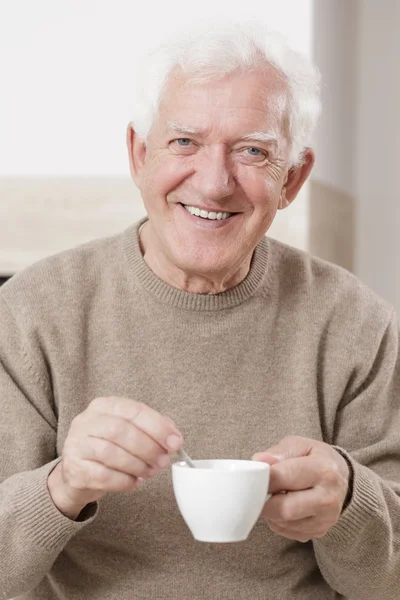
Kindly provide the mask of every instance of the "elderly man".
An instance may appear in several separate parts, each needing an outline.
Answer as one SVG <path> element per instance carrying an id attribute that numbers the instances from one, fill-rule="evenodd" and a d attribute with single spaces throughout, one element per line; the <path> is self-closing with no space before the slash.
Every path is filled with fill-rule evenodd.
<path id="1" fill-rule="evenodd" d="M 138 87 L 135 115 L 127 135 L 131 173 L 143 196 L 148 218 L 111 238 L 95 241 L 36 264 L 7 283 L 0 292 L 0 387 L 1 393 L 0 484 L 0 597 L 48 600 L 209 599 L 311 599 L 393 600 L 400 596 L 400 439 L 398 326 L 392 309 L 345 271 L 265 237 L 277 211 L 293 202 L 315 161 L 308 143 L 318 114 L 318 80 L 315 70 L 272 32 L 246 26 L 179 38 L 150 57 L 150 65 Z M 271 464 L 270 491 L 273 495 L 247 541 L 234 544 L 196 543 L 185 525 L 174 500 L 168 465 L 183 442 L 195 458 L 251 458 Z"/>

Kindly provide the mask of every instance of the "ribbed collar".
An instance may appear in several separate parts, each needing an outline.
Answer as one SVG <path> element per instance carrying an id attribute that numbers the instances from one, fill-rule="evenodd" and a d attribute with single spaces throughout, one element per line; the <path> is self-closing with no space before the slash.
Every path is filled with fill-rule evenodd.
<path id="1" fill-rule="evenodd" d="M 141 220 L 126 230 L 123 235 L 123 249 L 129 266 L 138 285 L 151 294 L 161 302 L 167 305 L 188 310 L 201 311 L 215 311 L 228 309 L 240 305 L 254 295 L 265 280 L 268 268 L 268 239 L 264 236 L 254 251 L 250 269 L 245 279 L 236 286 L 226 291 L 215 294 L 201 294 L 191 293 L 169 285 L 160 279 L 150 270 L 143 257 L 140 248 L 138 231 L 147 218 Z"/>

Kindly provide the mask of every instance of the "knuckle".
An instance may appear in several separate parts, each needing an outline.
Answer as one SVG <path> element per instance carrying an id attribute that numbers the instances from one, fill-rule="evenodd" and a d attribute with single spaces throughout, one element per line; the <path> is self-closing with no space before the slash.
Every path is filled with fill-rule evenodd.
<path id="1" fill-rule="evenodd" d="M 140 461 L 140 462 L 135 470 L 135 476 L 140 477 L 144 477 L 151 476 L 151 473 L 153 469 L 149 468 L 144 462 Z"/>
<path id="2" fill-rule="evenodd" d="M 123 468 L 123 472 L 128 475 L 136 478 L 138 477 L 147 478 L 150 469 L 141 459 L 137 458 L 130 460 L 125 456 L 122 462 L 121 460 L 121 471 Z"/>
<path id="3" fill-rule="evenodd" d="M 336 494 L 332 493 L 326 493 L 321 497 L 320 502 L 320 507 L 325 510 L 329 510 L 337 507 L 338 501 Z"/>
<path id="4" fill-rule="evenodd" d="M 283 522 L 288 522 L 294 520 L 294 512 L 292 507 L 288 506 L 286 506 L 283 504 L 279 512 L 279 519 Z"/>
<path id="5" fill-rule="evenodd" d="M 160 469 L 158 468 L 151 467 L 146 470 L 146 473 L 147 477 L 151 478 L 158 474 L 160 471 Z"/>
<path id="6" fill-rule="evenodd" d="M 146 472 L 146 466 L 139 458 L 129 454 L 123 450 L 117 452 L 116 458 L 115 462 L 116 468 L 119 472 L 129 476 L 137 477 Z"/>
<path id="7" fill-rule="evenodd" d="M 126 477 L 121 480 L 121 482 L 120 487 L 121 491 L 129 491 L 135 489 L 137 486 L 137 477 L 127 475 Z"/>
<path id="8" fill-rule="evenodd" d="M 95 460 L 97 460 L 102 463 L 106 463 L 110 461 L 113 451 L 111 444 L 106 441 L 100 440 L 99 439 L 98 443 L 93 446 L 93 452 Z"/>
<path id="9" fill-rule="evenodd" d="M 121 419 L 117 419 L 119 420 L 110 421 L 107 428 L 108 432 L 108 436 L 112 439 L 117 439 L 123 436 L 126 427 L 124 421 Z"/>
<path id="10" fill-rule="evenodd" d="M 321 466 L 322 472 L 322 476 L 324 480 L 328 483 L 332 484 L 336 484 L 338 482 L 340 474 L 337 464 L 333 461 L 327 461 Z"/>
<path id="11" fill-rule="evenodd" d="M 140 415 L 144 410 L 145 409 L 145 405 L 141 402 L 134 401 L 135 408 L 135 412 L 133 416 L 132 417 L 132 422 L 134 422 Z"/>
<path id="12" fill-rule="evenodd" d="M 338 473 L 331 469 L 328 469 L 324 472 L 323 477 L 325 483 L 331 487 L 332 486 L 337 485 L 339 480 Z"/>
<path id="13" fill-rule="evenodd" d="M 97 484 L 101 486 L 100 490 L 101 489 L 105 487 L 109 478 L 108 472 L 107 469 L 100 466 L 100 467 L 97 471 L 95 478 Z"/>
<path id="14" fill-rule="evenodd" d="M 97 397 L 91 401 L 88 408 L 95 411 L 98 411 L 102 409 L 104 405 L 106 399 L 103 397 Z"/>

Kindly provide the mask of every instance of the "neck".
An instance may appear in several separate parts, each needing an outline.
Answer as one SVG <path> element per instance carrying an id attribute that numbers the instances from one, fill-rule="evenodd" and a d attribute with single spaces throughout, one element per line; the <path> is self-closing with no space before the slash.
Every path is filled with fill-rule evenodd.
<path id="1" fill-rule="evenodd" d="M 192 272 L 187 272 L 170 262 L 163 252 L 159 251 L 157 245 L 150 240 L 150 229 L 147 225 L 147 220 L 141 227 L 139 231 L 140 246 L 143 257 L 146 263 L 153 273 L 160 279 L 171 286 L 191 293 L 200 294 L 217 294 L 228 290 L 234 287 L 244 280 L 250 269 L 251 259 L 251 255 L 244 260 L 240 265 L 228 270 L 217 272 L 204 273 Z"/>

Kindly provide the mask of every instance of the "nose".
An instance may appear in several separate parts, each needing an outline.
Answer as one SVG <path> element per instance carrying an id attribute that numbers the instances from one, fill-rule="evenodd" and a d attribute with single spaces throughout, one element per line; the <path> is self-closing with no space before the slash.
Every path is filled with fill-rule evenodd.
<path id="1" fill-rule="evenodd" d="M 223 147 L 218 147 L 212 149 L 202 150 L 196 157 L 194 184 L 198 191 L 204 199 L 219 201 L 232 196 L 236 186 L 229 157 Z"/>

